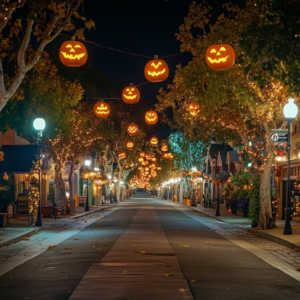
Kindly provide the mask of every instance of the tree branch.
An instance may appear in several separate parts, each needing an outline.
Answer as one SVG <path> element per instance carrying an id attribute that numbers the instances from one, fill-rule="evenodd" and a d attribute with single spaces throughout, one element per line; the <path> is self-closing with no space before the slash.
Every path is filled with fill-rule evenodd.
<path id="1" fill-rule="evenodd" d="M 4 75 L 2 63 L 1 56 L 0 57 L 0 102 L 2 102 L 1 100 L 5 93 L 6 92 L 4 82 Z"/>

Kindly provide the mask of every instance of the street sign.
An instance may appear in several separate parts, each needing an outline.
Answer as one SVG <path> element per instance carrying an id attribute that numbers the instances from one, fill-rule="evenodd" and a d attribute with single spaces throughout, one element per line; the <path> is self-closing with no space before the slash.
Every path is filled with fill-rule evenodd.
<path id="1" fill-rule="evenodd" d="M 272 142 L 280 143 L 283 142 L 288 142 L 288 131 L 273 131 L 275 132 L 271 132 L 270 138 Z"/>

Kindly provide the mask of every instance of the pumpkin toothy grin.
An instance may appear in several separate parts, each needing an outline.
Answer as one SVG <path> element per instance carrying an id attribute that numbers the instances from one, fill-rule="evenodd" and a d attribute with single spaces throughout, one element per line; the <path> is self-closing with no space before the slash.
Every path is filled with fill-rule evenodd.
<path id="1" fill-rule="evenodd" d="M 124 97 L 129 100 L 132 100 L 136 98 L 137 96 L 138 95 L 128 96 L 124 94 Z"/>
<path id="2" fill-rule="evenodd" d="M 60 52 L 63 54 L 64 58 L 72 60 L 78 59 L 79 60 L 86 55 L 85 54 L 85 53 L 75 55 L 71 54 L 67 54 L 66 52 Z"/>
<path id="3" fill-rule="evenodd" d="M 213 59 L 209 57 L 206 58 L 209 60 L 209 62 L 213 64 L 216 63 L 226 62 L 228 57 L 229 57 L 229 55 L 226 57 L 217 59 Z"/>
<path id="4" fill-rule="evenodd" d="M 148 75 L 155 77 L 156 75 L 156 77 L 161 75 L 165 73 L 166 71 L 166 69 L 161 70 L 163 71 L 157 71 L 159 72 L 153 71 L 154 72 L 148 71 Z"/>

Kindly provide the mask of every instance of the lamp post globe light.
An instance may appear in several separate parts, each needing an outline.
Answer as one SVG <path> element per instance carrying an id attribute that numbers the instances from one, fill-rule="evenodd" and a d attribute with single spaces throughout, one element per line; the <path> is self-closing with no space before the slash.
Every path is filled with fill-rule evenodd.
<path id="1" fill-rule="evenodd" d="M 33 123 L 33 126 L 36 131 L 38 131 L 38 140 L 37 138 L 38 144 L 38 157 L 39 177 L 39 193 L 38 210 L 37 219 L 35 223 L 35 226 L 42 226 L 41 209 L 41 168 L 40 164 L 41 150 L 41 143 L 42 133 L 45 128 L 46 124 L 44 119 L 42 118 L 36 118 Z"/>
<path id="2" fill-rule="evenodd" d="M 87 171 L 86 175 L 87 174 L 86 178 L 87 182 L 87 189 L 86 202 L 85 211 L 90 211 L 89 208 L 88 196 L 89 184 L 89 175 Z M 87 158 L 84 162 L 84 163 L 87 168 L 88 170 L 89 168 L 89 167 L 91 163 L 92 162 L 88 159 Z"/>
<path id="3" fill-rule="evenodd" d="M 292 230 L 290 222 L 290 209 L 291 199 L 290 174 L 290 160 L 291 138 L 291 129 L 292 123 L 296 117 L 298 113 L 298 108 L 296 104 L 294 103 L 294 99 L 290 98 L 292 99 L 288 99 L 289 103 L 285 105 L 283 111 L 285 118 L 288 123 L 288 148 L 287 155 L 288 160 L 287 177 L 287 182 L 286 203 L 286 208 L 285 225 L 283 234 L 286 235 L 290 235 L 292 234 Z"/>

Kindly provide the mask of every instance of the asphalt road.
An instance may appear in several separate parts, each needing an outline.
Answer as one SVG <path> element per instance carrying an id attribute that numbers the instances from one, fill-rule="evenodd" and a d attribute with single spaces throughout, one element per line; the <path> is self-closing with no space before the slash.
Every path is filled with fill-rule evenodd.
<path id="1" fill-rule="evenodd" d="M 299 281 L 281 270 L 287 267 L 281 259 L 269 252 L 270 258 L 280 267 L 275 267 L 259 257 L 229 240 L 205 224 L 206 218 L 202 216 L 195 216 L 187 209 L 181 209 L 160 199 L 151 198 L 140 194 L 112 209 L 110 214 L 98 218 L 93 214 L 94 221 L 89 225 L 70 237 L 58 243 L 31 259 L 22 262 L 0 277 L 0 300 L 40 299 L 171 299 L 278 299 L 300 299 L 300 288 Z M 249 249 L 256 246 L 249 244 Z"/>

